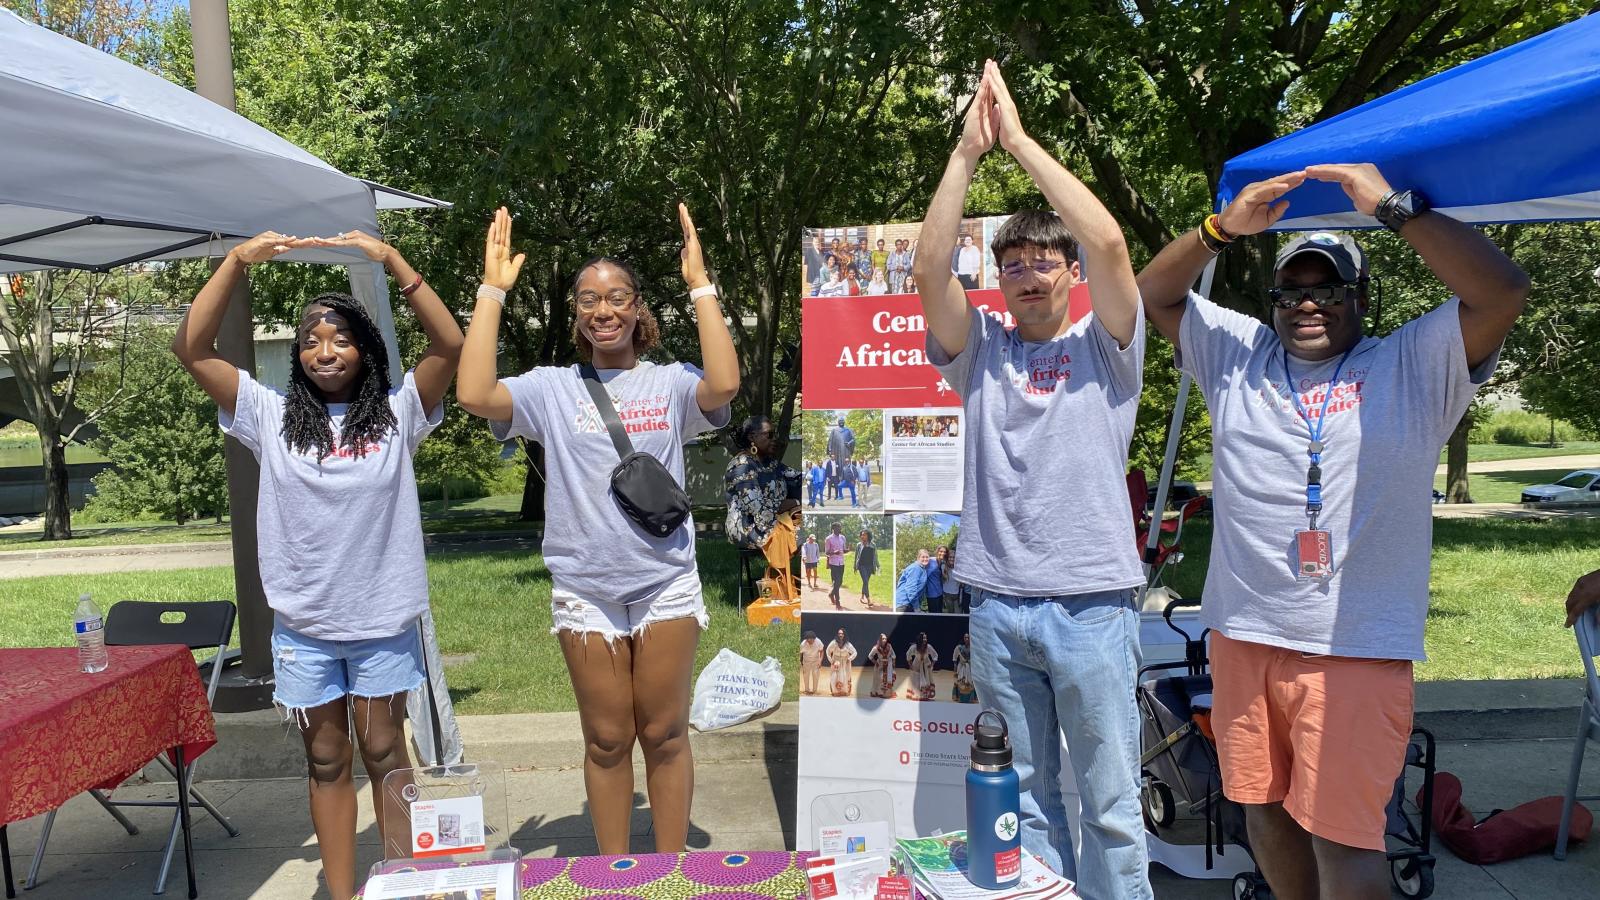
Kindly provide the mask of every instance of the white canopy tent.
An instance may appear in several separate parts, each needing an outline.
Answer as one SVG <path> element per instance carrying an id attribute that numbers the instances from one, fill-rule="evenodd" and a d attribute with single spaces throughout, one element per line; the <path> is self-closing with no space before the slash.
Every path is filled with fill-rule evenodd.
<path id="1" fill-rule="evenodd" d="M 377 234 L 377 209 L 446 208 L 451 204 L 352 177 L 257 124 L 157 75 L 0 10 L 0 109 L 6 112 L 0 140 L 0 274 L 54 268 L 102 271 L 140 261 L 220 256 L 242 240 L 268 229 L 303 236 L 336 234 L 355 229 Z M 384 273 L 358 254 L 321 248 L 287 253 L 282 259 L 350 266 L 351 291 L 371 309 L 391 346 L 395 338 Z"/>
<path id="2" fill-rule="evenodd" d="M 136 262 L 216 257 L 249 237 L 268 230 L 301 236 L 329 236 L 352 230 L 378 234 L 378 209 L 448 208 L 451 204 L 350 176 L 281 137 L 210 100 L 140 68 L 0 10 L 0 234 L 0 274 L 59 268 L 103 272 Z M 371 310 L 390 348 L 391 379 L 398 383 L 401 374 L 385 272 L 358 252 L 324 248 L 295 251 L 279 259 L 348 266 L 351 292 Z M 442 714 L 450 715 L 429 622 L 427 637 Z M 236 568 L 243 545 L 235 522 Z M 444 750 L 459 758 L 459 735 Z M 426 722 L 426 713 L 414 703 L 412 717 Z M 255 555 L 252 524 L 246 557 Z M 259 582 L 250 593 L 259 598 Z"/>
<path id="3" fill-rule="evenodd" d="M 220 255 L 244 238 L 269 229 L 300 235 L 333 234 L 353 229 L 377 232 L 375 209 L 446 207 L 450 204 L 350 177 L 279 136 L 175 84 L 118 59 L 0 10 L 0 108 L 7 111 L 0 148 L 0 273 L 49 268 L 103 270 L 137 261 Z M 353 259 L 342 252 L 300 250 L 288 259 L 348 265 Z"/>

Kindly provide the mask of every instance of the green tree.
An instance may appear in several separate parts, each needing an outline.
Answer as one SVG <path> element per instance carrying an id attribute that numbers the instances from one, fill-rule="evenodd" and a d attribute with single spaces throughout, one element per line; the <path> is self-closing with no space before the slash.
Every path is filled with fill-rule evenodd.
<path id="1" fill-rule="evenodd" d="M 1514 382 L 1531 409 L 1568 422 L 1591 434 L 1600 434 L 1600 405 L 1596 401 L 1596 385 L 1600 383 L 1600 279 L 1595 247 L 1600 244 L 1600 224 L 1561 224 L 1508 227 L 1507 250 L 1527 270 L 1533 282 L 1533 301 L 1507 342 L 1503 357 L 1509 364 L 1508 380 Z"/>
<path id="2" fill-rule="evenodd" d="M 126 392 L 106 395 L 98 406 L 84 406 L 78 395 L 84 374 L 98 364 L 114 362 L 120 354 L 121 338 L 136 307 L 143 301 L 145 280 L 99 273 L 48 271 L 8 279 L 0 288 L 0 347 L 19 388 L 27 415 L 39 434 L 45 480 L 44 540 L 63 540 L 71 538 L 69 474 L 64 454 L 68 443 L 92 435 L 96 421 L 127 396 Z M 153 4 L 144 0 L 4 0 L 4 5 L 22 17 L 99 50 L 115 54 L 131 50 L 157 19 Z"/>
<path id="3" fill-rule="evenodd" d="M 184 370 L 169 350 L 175 328 L 145 324 L 134 329 L 119 367 L 104 366 L 85 376 L 79 393 L 80 401 L 90 407 L 106 406 L 108 410 L 99 420 L 99 433 L 92 443 L 115 467 L 96 476 L 96 507 L 131 519 L 151 514 L 182 524 L 195 517 L 210 516 L 220 521 L 229 508 L 223 456 L 223 436 L 218 426 L 217 407 Z"/>
<path id="4" fill-rule="evenodd" d="M 959 525 L 950 525 L 948 520 L 954 517 L 931 514 L 904 514 L 895 517 L 895 571 L 896 575 L 908 565 L 916 560 L 920 548 L 935 554 L 939 546 L 952 547 L 956 545 L 959 535 Z"/>

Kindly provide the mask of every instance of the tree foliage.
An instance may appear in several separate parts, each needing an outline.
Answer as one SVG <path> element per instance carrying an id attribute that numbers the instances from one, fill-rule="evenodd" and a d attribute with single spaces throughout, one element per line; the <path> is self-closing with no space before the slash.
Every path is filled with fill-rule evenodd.
<path id="1" fill-rule="evenodd" d="M 130 394 L 137 399 L 109 406 L 93 444 L 115 467 L 96 476 L 94 504 L 102 517 L 134 519 L 152 515 L 181 523 L 206 515 L 220 520 L 228 509 L 227 483 L 223 455 L 223 436 L 218 426 L 216 405 L 183 369 L 169 349 L 175 328 L 144 324 L 131 334 L 120 371 L 106 366 L 86 376 L 80 395 L 82 403 L 95 407 L 120 394 Z"/>
<path id="2" fill-rule="evenodd" d="M 1088 181 L 1126 228 L 1138 264 L 1208 210 L 1224 163 L 1231 156 L 1438 71 L 1574 19 L 1586 4 L 1537 0 L 1192 0 L 1026 0 L 1011 4 L 959 4 L 949 0 L 753 0 L 735 5 L 703 0 L 542 0 L 536 8 L 463 0 L 236 0 L 231 5 L 240 111 L 354 174 L 453 200 L 452 212 L 384 216 L 388 236 L 464 314 L 477 279 L 485 216 L 503 202 L 516 216 L 516 241 L 530 256 L 502 324 L 502 369 L 570 362 L 571 282 L 582 261 L 603 252 L 634 263 L 664 330 L 665 356 L 695 359 L 698 339 L 679 277 L 672 207 L 681 198 L 695 211 L 745 368 L 739 413 L 767 411 L 788 435 L 798 386 L 798 257 L 801 227 L 914 219 L 923 214 L 983 57 L 1001 59 L 1030 130 Z M 1593 366 L 1593 327 L 1572 310 L 1546 315 L 1538 292 L 1527 325 L 1543 342 L 1509 344 L 1506 357 L 1533 395 L 1570 418 Z M 1177 382 L 1169 347 L 1152 334 L 1133 462 L 1152 471 L 1159 465 Z M 1263 237 L 1225 254 L 1214 295 L 1230 306 L 1262 315 L 1272 239 Z M 1044 203 L 1020 169 L 1000 152 L 985 159 L 968 199 L 968 213 L 999 213 Z M 338 275 L 313 267 L 271 266 L 253 279 L 260 312 L 278 317 Z M 1393 328 L 1412 296 L 1438 302 L 1437 284 L 1404 247 L 1382 259 L 1396 291 L 1386 296 L 1379 329 Z M 182 11 L 159 31 L 158 71 L 181 84 L 193 81 Z M 1181 460 L 1203 447 L 1206 423 L 1192 414 L 1184 427 Z M 1584 268 L 1553 257 L 1536 291 Z M 1538 247 L 1517 252 L 1533 272 Z"/>

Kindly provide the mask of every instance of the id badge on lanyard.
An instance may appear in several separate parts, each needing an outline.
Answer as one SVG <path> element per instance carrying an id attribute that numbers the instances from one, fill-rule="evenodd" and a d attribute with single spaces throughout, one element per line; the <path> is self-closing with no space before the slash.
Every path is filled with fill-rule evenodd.
<path id="1" fill-rule="evenodd" d="M 1301 406 L 1288 366 L 1288 355 L 1285 347 L 1283 361 L 1286 386 L 1297 414 L 1306 422 L 1310 435 L 1307 450 L 1309 461 L 1307 472 L 1306 499 L 1307 529 L 1295 531 L 1295 558 L 1294 575 L 1299 580 L 1305 581 L 1327 579 L 1333 574 L 1333 547 L 1331 533 L 1318 527 L 1317 519 L 1322 509 L 1320 461 L 1325 447 L 1322 439 L 1328 408 L 1342 368 L 1351 351 L 1347 351 L 1341 358 L 1326 389 L 1323 404 L 1316 420 L 1312 421 Z"/>

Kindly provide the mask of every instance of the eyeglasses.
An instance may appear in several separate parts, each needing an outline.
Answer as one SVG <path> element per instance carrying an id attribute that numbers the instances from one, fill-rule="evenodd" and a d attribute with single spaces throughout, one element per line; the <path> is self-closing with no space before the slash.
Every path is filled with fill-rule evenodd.
<path id="1" fill-rule="evenodd" d="M 1059 260 L 1043 259 L 1029 265 L 1019 261 L 1014 261 L 1000 267 L 1000 271 L 1003 276 L 1011 280 L 1020 279 L 1029 269 L 1043 276 L 1048 276 L 1053 272 L 1067 264 Z"/>
<path id="2" fill-rule="evenodd" d="M 614 311 L 625 311 L 633 306 L 636 296 L 633 292 L 623 291 L 614 291 L 604 296 L 591 292 L 580 293 L 576 297 L 577 308 L 584 313 L 591 313 L 597 310 L 602 300 Z"/>
<path id="3" fill-rule="evenodd" d="M 1339 282 L 1334 283 L 1302 287 L 1275 287 L 1267 290 L 1267 297 L 1274 308 L 1287 310 L 1295 308 L 1307 299 L 1320 309 L 1342 304 L 1352 297 L 1359 287 L 1356 283 Z"/>

